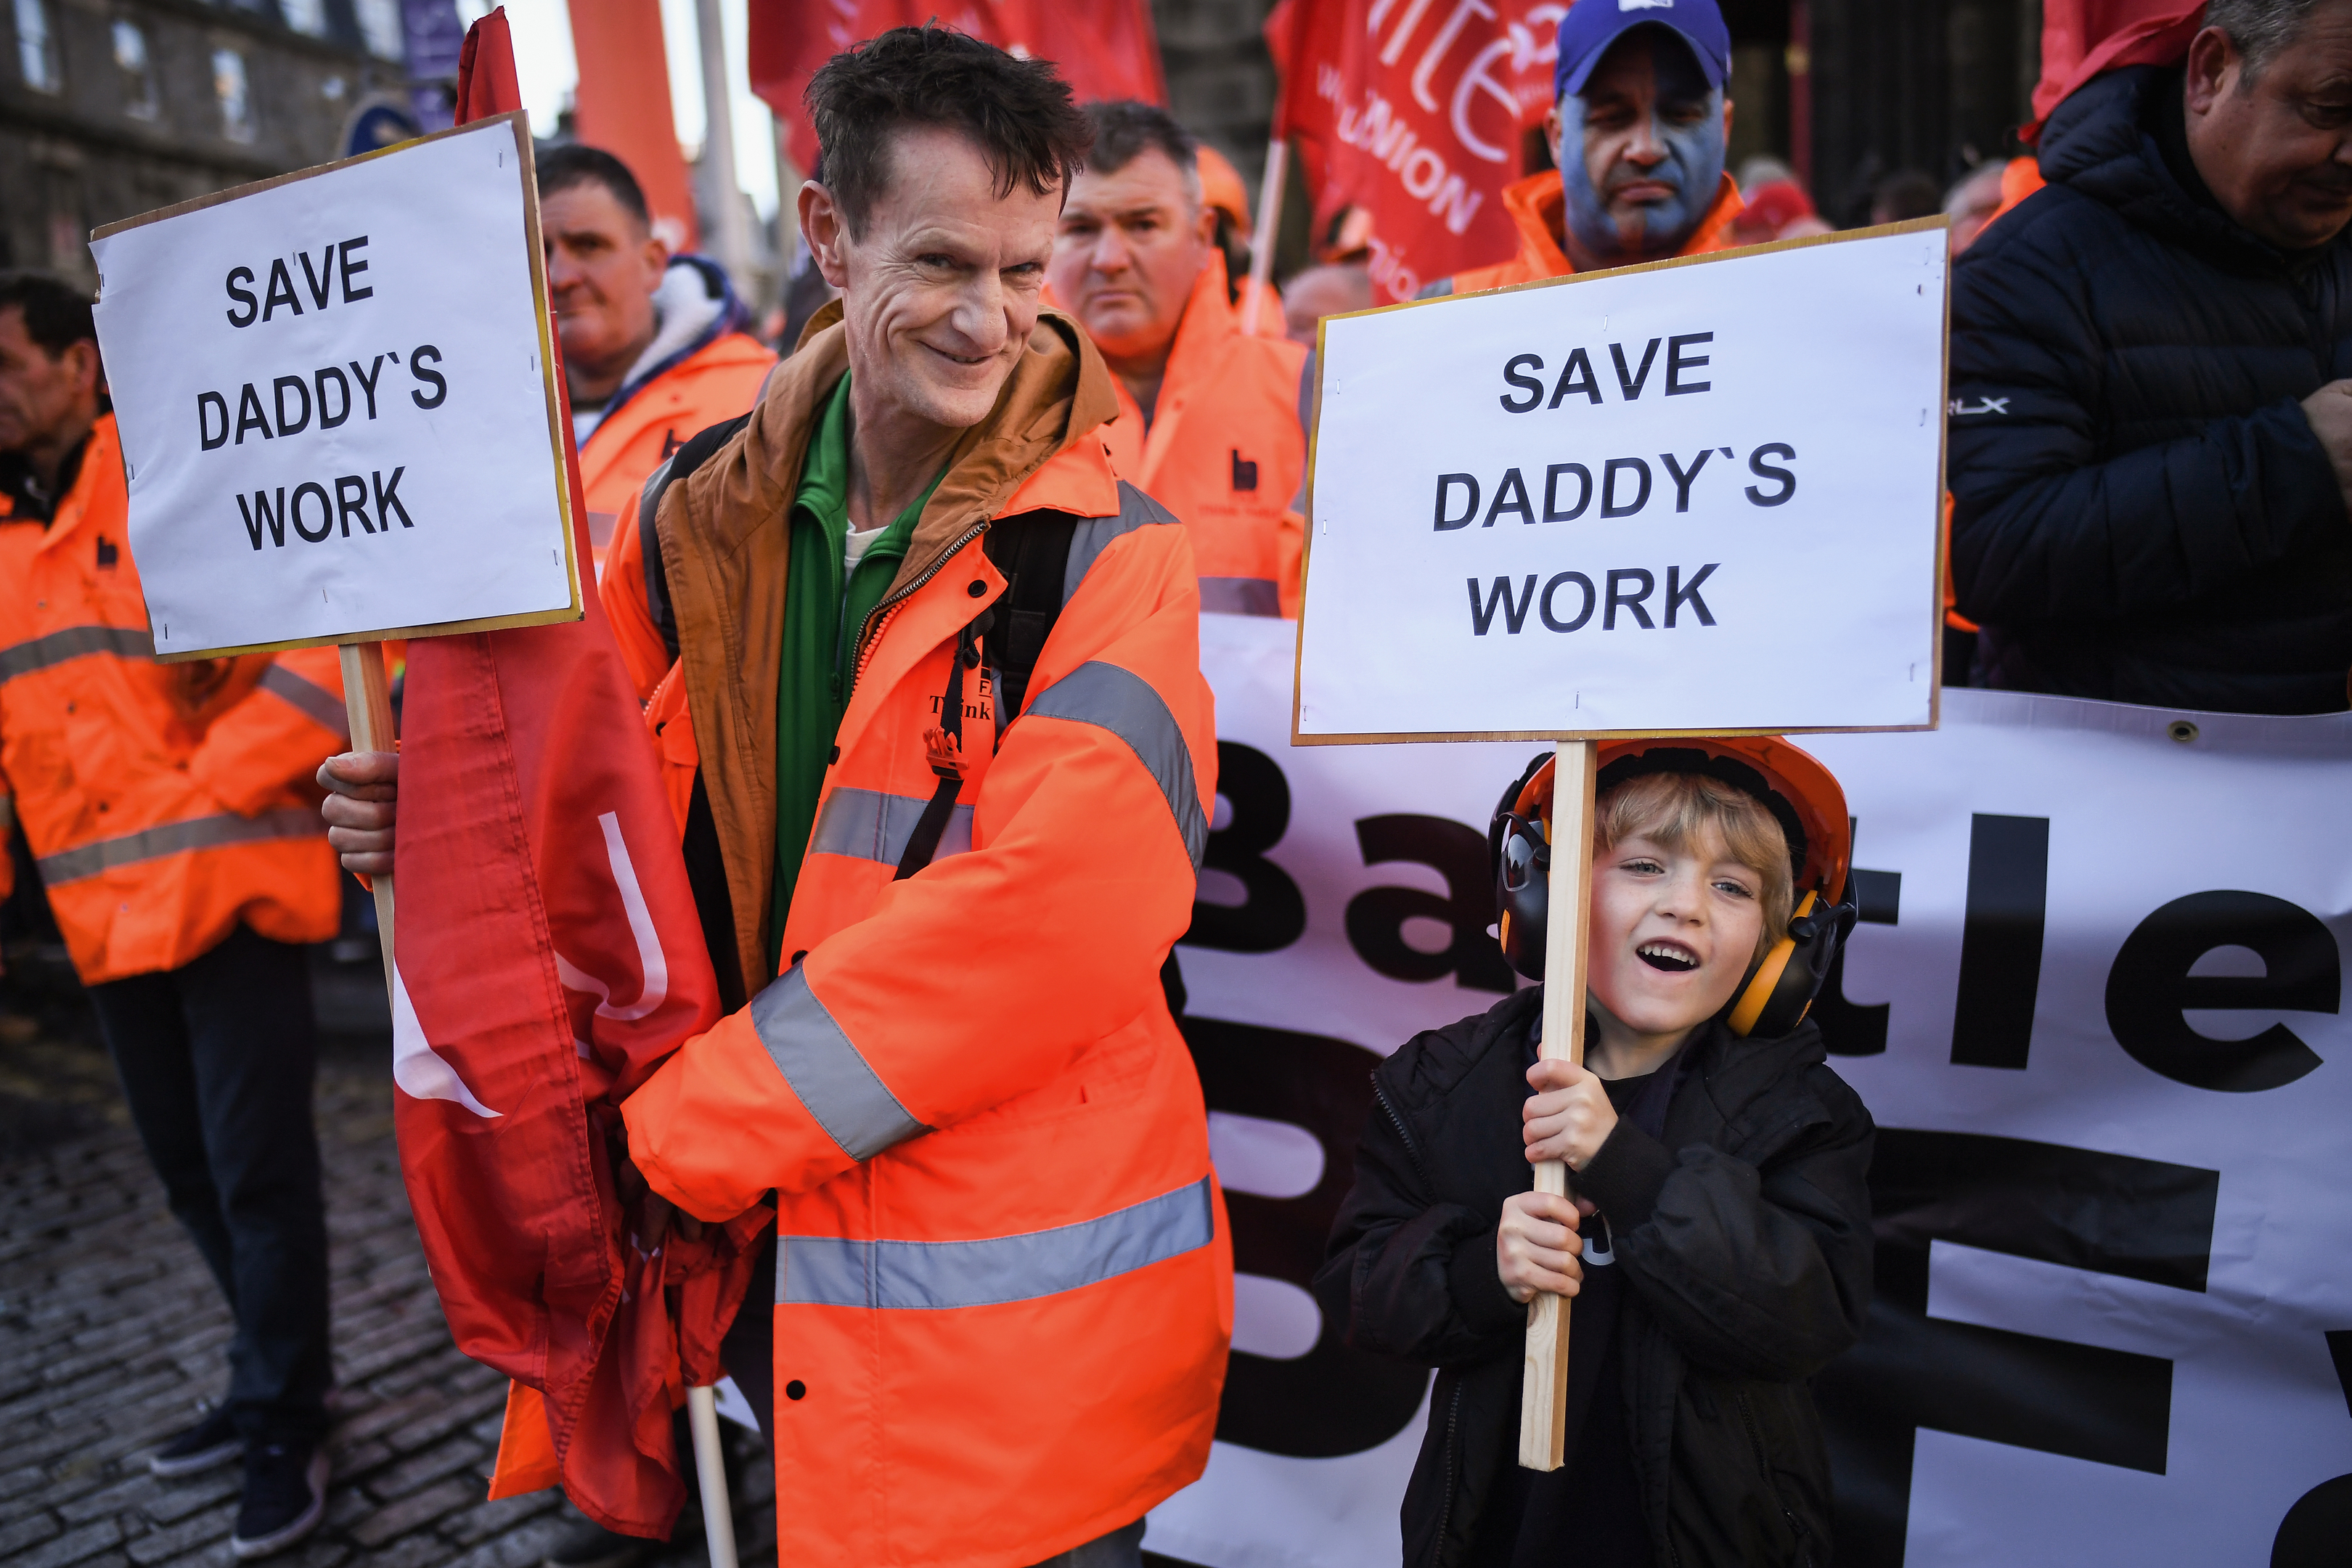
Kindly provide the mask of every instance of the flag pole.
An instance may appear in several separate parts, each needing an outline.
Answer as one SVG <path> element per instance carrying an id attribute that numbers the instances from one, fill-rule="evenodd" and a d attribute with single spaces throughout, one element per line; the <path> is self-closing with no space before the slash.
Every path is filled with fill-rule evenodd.
<path id="1" fill-rule="evenodd" d="M 1277 132 L 1269 142 L 1253 244 L 1248 294 L 1244 303 L 1241 331 L 1244 337 L 1255 335 L 1263 300 L 1271 289 L 1271 274 L 1276 239 L 1284 192 L 1288 150 L 1286 138 Z"/>
<path id="2" fill-rule="evenodd" d="M 341 643 L 339 653 L 352 750 L 355 752 L 393 752 L 396 742 L 382 643 Z M 392 874 L 384 871 L 370 878 L 376 912 L 388 996 L 394 987 L 394 907 Z"/>
<path id="3" fill-rule="evenodd" d="M 739 1568 L 727 1483 L 722 1465 L 716 1407 L 716 1389 L 711 1386 L 690 1386 L 688 1391 L 688 1416 L 712 1568 Z"/>

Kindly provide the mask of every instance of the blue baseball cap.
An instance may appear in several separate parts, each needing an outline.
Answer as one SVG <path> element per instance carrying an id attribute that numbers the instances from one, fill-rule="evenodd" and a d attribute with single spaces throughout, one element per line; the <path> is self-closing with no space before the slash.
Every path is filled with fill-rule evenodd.
<path id="1" fill-rule="evenodd" d="M 1722 89 L 1728 74 L 1730 46 L 1728 31 L 1716 0 L 1575 0 L 1559 24 L 1553 98 L 1580 92 L 1592 69 L 1619 37 L 1634 27 L 1651 23 L 1669 28 L 1688 45 L 1712 89 Z"/>

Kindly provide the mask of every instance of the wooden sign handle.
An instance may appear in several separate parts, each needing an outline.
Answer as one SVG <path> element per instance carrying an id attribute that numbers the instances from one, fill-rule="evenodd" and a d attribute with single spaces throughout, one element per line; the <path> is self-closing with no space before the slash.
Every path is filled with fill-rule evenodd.
<path id="1" fill-rule="evenodd" d="M 1584 1052 L 1589 922 L 1598 746 L 1591 741 L 1563 741 L 1558 743 L 1551 821 L 1547 826 L 1551 848 L 1548 895 L 1545 974 L 1538 1057 L 1581 1064 Z M 1556 1470 L 1563 1465 L 1570 1299 L 1539 1291 L 1529 1303 L 1523 1382 L 1518 1461 L 1522 1467 L 1541 1471 Z M 1567 1165 L 1553 1160 L 1535 1166 L 1534 1191 L 1566 1195 Z"/>
<path id="2" fill-rule="evenodd" d="M 339 649 L 352 750 L 355 752 L 394 751 L 396 743 L 386 671 L 381 643 L 340 644 Z M 394 984 L 394 897 L 392 875 L 385 873 L 371 877 L 388 992 Z"/>

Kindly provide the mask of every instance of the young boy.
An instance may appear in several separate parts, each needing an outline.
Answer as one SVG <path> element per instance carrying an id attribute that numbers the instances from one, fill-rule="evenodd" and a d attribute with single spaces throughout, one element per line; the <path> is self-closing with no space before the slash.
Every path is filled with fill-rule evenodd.
<path id="1" fill-rule="evenodd" d="M 1439 1367 L 1429 1428 L 1401 1510 L 1407 1568 L 1667 1568 L 1826 1564 L 1831 1557 L 1829 1461 L 1805 1380 L 1859 1335 L 1870 1292 L 1872 1120 L 1826 1061 L 1818 1028 L 1800 1020 L 1853 916 L 1843 900 L 1850 833 L 1842 790 L 1814 759 L 1775 738 L 1617 743 L 1601 751 L 1591 906 L 1586 1065 L 1537 1059 L 1540 986 L 1406 1044 L 1374 1073 L 1377 1100 L 1316 1291 L 1354 1347 Z M 1521 973 L 1540 977 L 1550 768 L 1545 761 L 1503 797 L 1493 833 L 1505 949 Z M 1516 1462 L 1527 1304 L 1540 1290 L 1573 1298 L 1564 1468 L 1540 1474 Z M 1529 1192 L 1532 1163 L 1565 1159 L 1573 1199 Z"/>

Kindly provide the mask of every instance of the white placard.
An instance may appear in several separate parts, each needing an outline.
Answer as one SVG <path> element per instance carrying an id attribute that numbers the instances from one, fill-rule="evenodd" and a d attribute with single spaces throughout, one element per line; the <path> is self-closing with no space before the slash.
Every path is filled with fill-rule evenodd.
<path id="1" fill-rule="evenodd" d="M 1948 255 L 1941 220 L 1342 316 L 1324 322 L 1295 737 L 1299 741 L 1926 728 L 1936 713 Z"/>
<path id="2" fill-rule="evenodd" d="M 579 603 L 550 358 L 528 132 L 516 114 L 103 229 L 91 247 L 102 279 L 96 321 L 122 441 L 129 488 L 129 529 L 160 658 L 576 618 Z"/>

